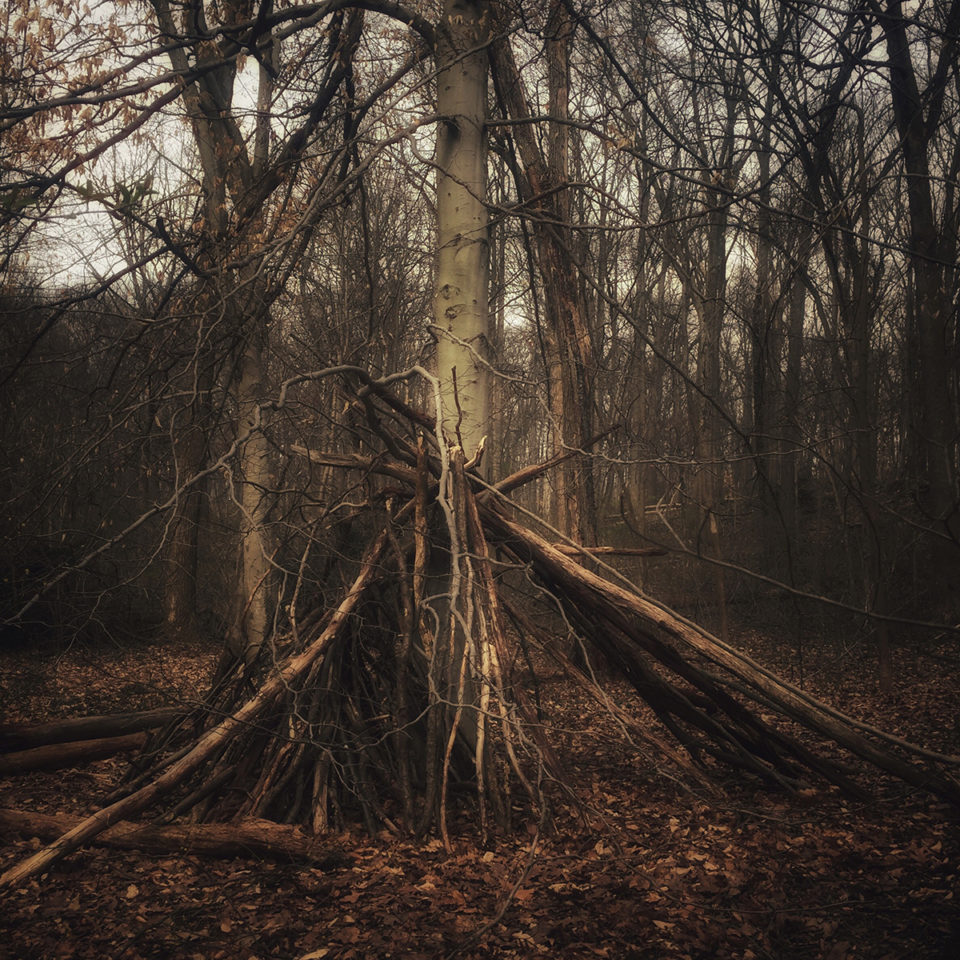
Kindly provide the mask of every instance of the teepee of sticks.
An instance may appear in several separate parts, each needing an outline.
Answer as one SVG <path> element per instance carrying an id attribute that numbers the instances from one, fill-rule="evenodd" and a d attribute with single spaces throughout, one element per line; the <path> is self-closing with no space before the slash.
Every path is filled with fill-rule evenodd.
<path id="1" fill-rule="evenodd" d="M 491 485 L 480 479 L 460 448 L 442 449 L 431 419 L 400 401 L 383 386 L 368 382 L 361 392 L 368 419 L 384 443 L 381 455 L 335 454 L 294 446 L 290 454 L 325 468 L 358 471 L 384 478 L 380 505 L 367 508 L 363 548 L 338 562 L 339 596 L 325 607 L 301 601 L 299 582 L 287 607 L 285 621 L 252 663 L 223 660 L 206 703 L 185 713 L 150 742 L 128 779 L 107 805 L 0 878 L 8 886 L 40 871 L 108 828 L 163 802 L 160 819 L 220 823 L 271 820 L 319 834 L 352 821 L 420 834 L 435 828 L 448 845 L 452 809 L 472 810 L 482 833 L 494 822 L 506 825 L 516 804 L 544 811 L 544 783 L 564 784 L 563 772 L 524 685 L 533 667 L 530 646 L 550 649 L 549 640 L 512 597 L 500 571 L 520 568 L 558 605 L 568 624 L 651 708 L 665 730 L 643 730 L 555 649 L 550 654 L 596 695 L 599 709 L 610 709 L 668 763 L 704 780 L 719 764 L 789 789 L 820 778 L 855 796 L 867 792 L 850 767 L 792 732 L 788 720 L 882 771 L 953 803 L 960 803 L 959 758 L 929 751 L 849 718 L 782 680 L 737 650 L 639 592 L 595 557 L 585 566 L 575 543 L 553 544 L 522 521 L 509 493 L 573 455 L 567 451 Z"/>

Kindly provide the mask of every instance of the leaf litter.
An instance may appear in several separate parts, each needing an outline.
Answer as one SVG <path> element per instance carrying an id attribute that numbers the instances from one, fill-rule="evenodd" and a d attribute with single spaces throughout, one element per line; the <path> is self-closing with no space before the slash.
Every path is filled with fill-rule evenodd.
<path id="1" fill-rule="evenodd" d="M 832 790 L 809 789 L 790 797 L 729 777 L 721 794 L 707 797 L 684 787 L 614 733 L 593 702 L 558 676 L 545 680 L 542 691 L 568 769 L 580 787 L 579 805 L 558 797 L 547 829 L 531 824 L 481 844 L 464 826 L 448 854 L 440 841 L 353 832 L 336 839 L 344 857 L 329 871 L 287 863 L 151 855 L 93 847 L 78 852 L 44 875 L 0 896 L 0 958 L 267 960 L 495 958 L 776 958 L 834 960 L 946 960 L 960 955 L 960 840 L 957 812 L 903 787 L 886 784 L 872 803 L 851 803 Z M 6 722 L 40 722 L 67 716 L 140 709 L 199 699 L 216 650 L 182 643 L 96 651 L 77 647 L 54 657 L 23 650 L 0 652 L 0 691 Z M 960 683 L 933 658 L 920 657 L 902 672 L 896 695 L 881 701 L 855 657 L 813 679 L 812 691 L 860 717 L 936 748 L 957 751 Z M 0 806 L 47 812 L 92 811 L 125 767 L 116 757 L 75 770 L 17 775 L 0 782 Z M 40 846 L 37 840 L 5 836 L 0 847 L 0 869 L 5 869 Z M 783 652 L 763 636 L 744 637 L 751 653 L 784 672 Z M 643 720 L 646 716 L 628 692 L 613 685 L 612 694 Z"/>

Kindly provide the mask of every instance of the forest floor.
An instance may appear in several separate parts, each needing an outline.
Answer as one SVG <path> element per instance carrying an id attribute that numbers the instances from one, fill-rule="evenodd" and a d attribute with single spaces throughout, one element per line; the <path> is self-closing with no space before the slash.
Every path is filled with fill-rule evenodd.
<path id="1" fill-rule="evenodd" d="M 451 854 L 434 837 L 418 842 L 386 834 L 371 838 L 360 830 L 330 839 L 334 865 L 323 869 L 250 859 L 214 860 L 91 847 L 77 852 L 40 877 L 0 896 L 0 958 L 95 958 L 99 960 L 395 958 L 691 958 L 956 959 L 960 954 L 960 836 L 958 811 L 895 783 L 880 782 L 875 802 L 857 804 L 819 787 L 795 796 L 773 793 L 732 777 L 715 797 L 687 790 L 618 736 L 614 724 L 560 675 L 547 678 L 542 689 L 564 760 L 582 802 L 580 808 L 557 797 L 552 825 L 538 837 L 535 823 L 482 845 L 466 826 L 457 829 Z M 130 649 L 0 650 L 0 700 L 4 722 L 28 722 L 146 708 L 200 697 L 215 650 L 198 646 L 146 644 Z M 864 650 L 807 652 L 821 672 L 807 677 L 806 688 L 856 716 L 935 748 L 958 752 L 960 687 L 954 647 L 898 654 L 897 691 L 883 699 L 875 691 L 872 657 Z M 93 811 L 123 770 L 124 760 L 117 758 L 70 770 L 14 776 L 0 782 L 0 807 L 54 813 Z M 767 665 L 790 672 L 781 650 L 761 636 L 746 633 L 735 640 Z M 39 839 L 0 837 L 0 871 L 39 848 Z M 640 713 L 629 692 L 613 687 L 618 700 Z"/>

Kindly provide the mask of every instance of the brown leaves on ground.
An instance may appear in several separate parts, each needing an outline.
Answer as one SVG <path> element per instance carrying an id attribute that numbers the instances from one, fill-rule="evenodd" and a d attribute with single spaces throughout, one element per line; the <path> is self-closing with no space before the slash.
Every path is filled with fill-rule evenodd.
<path id="1" fill-rule="evenodd" d="M 829 791 L 811 790 L 793 798 L 729 781 L 726 793 L 709 801 L 682 789 L 616 736 L 615 727 L 580 693 L 556 677 L 542 690 L 584 807 L 579 811 L 559 800 L 552 828 L 540 837 L 532 824 L 483 848 L 464 831 L 449 855 L 437 839 L 414 842 L 386 835 L 372 839 L 359 833 L 342 840 L 345 863 L 331 871 L 249 860 L 217 861 L 92 849 L 75 854 L 44 877 L 0 897 L 0 957 L 242 960 L 348 958 L 632 958 L 946 959 L 960 956 L 960 833 L 955 812 L 892 785 L 874 805 L 851 805 Z M 2 694 L 18 720 L 154 706 L 165 697 L 193 697 L 211 657 L 208 650 L 166 650 L 151 647 L 105 655 L 92 673 L 82 650 L 48 662 L 4 656 Z M 870 721 L 881 721 L 937 746 L 955 750 L 957 686 L 933 661 L 903 672 L 899 696 L 880 704 L 872 694 L 872 679 L 845 674 L 839 663 L 819 692 Z M 92 808 L 118 772 L 120 762 L 103 761 L 81 771 L 23 776 L 0 783 L 0 805 L 47 810 Z M 0 851 L 0 870 L 25 856 L 39 842 L 9 838 Z M 34 683 L 19 684 L 29 670 Z"/>

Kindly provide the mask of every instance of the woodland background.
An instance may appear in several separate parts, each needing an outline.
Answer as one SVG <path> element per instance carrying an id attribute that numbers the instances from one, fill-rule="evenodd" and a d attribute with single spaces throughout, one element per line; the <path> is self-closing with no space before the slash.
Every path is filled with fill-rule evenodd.
<path id="1" fill-rule="evenodd" d="M 795 649 L 799 671 L 805 636 L 826 630 L 883 651 L 957 621 L 957 431 L 958 3 L 559 3 L 496 7 L 510 59 L 489 89 L 490 361 L 497 372 L 488 469 L 495 478 L 603 433 L 580 461 L 520 493 L 523 504 L 581 543 L 664 546 L 669 557 L 635 563 L 629 570 L 651 593 L 719 630 L 724 614 L 762 623 Z M 2 15 L 3 417 L 0 469 L 6 633 L 120 638 L 168 628 L 224 634 L 267 569 L 237 547 L 256 525 L 275 580 L 258 629 L 289 600 L 305 538 L 322 540 L 317 558 L 341 549 L 328 531 L 369 492 L 361 481 L 290 454 L 293 444 L 335 452 L 377 449 L 336 378 L 318 378 L 291 390 L 254 451 L 228 452 L 252 406 L 275 401 L 284 380 L 338 365 L 356 365 L 378 377 L 430 362 L 434 256 L 433 77 L 416 34 L 372 5 L 157 3 L 11 5 Z"/>
<path id="2" fill-rule="evenodd" d="M 490 77 L 473 157 L 487 183 L 465 187 L 484 206 L 482 278 L 489 276 L 488 325 L 467 344 L 491 371 L 483 475 L 492 482 L 565 451 L 565 460 L 513 494 L 515 513 L 551 540 L 623 550 L 610 561 L 648 595 L 737 644 L 758 645 L 788 680 L 821 691 L 825 673 L 876 686 L 892 726 L 904 731 L 903 697 L 920 703 L 915 670 L 942 681 L 929 725 L 905 731 L 955 754 L 957 729 L 944 694 L 955 671 L 960 599 L 960 277 L 960 0 L 817 2 L 651 2 L 447 3 L 122 0 L 87 5 L 14 2 L 0 16 L 0 541 L 2 644 L 11 653 L 118 648 L 126 652 L 224 647 L 246 664 L 268 662 L 274 641 L 337 602 L 365 544 L 392 518 L 407 478 L 379 470 L 410 452 L 395 437 L 435 402 L 429 375 L 444 348 L 437 210 L 450 140 L 465 134 L 445 106 L 438 72 L 482 59 Z M 530 587 L 530 569 L 511 561 L 496 575 L 561 649 L 592 670 L 605 668 L 581 647 L 582 626 Z M 405 603 L 400 572 L 379 596 L 385 619 L 364 613 L 379 632 Z M 450 26 L 476 17 L 483 29 L 475 48 L 449 47 Z M 816 927 L 820 953 L 829 956 L 833 935 Z M 949 942 L 949 922 L 939 918 L 937 948 Z M 921 810 L 926 839 L 942 841 Z M 378 405 L 387 387 L 401 406 Z"/>

